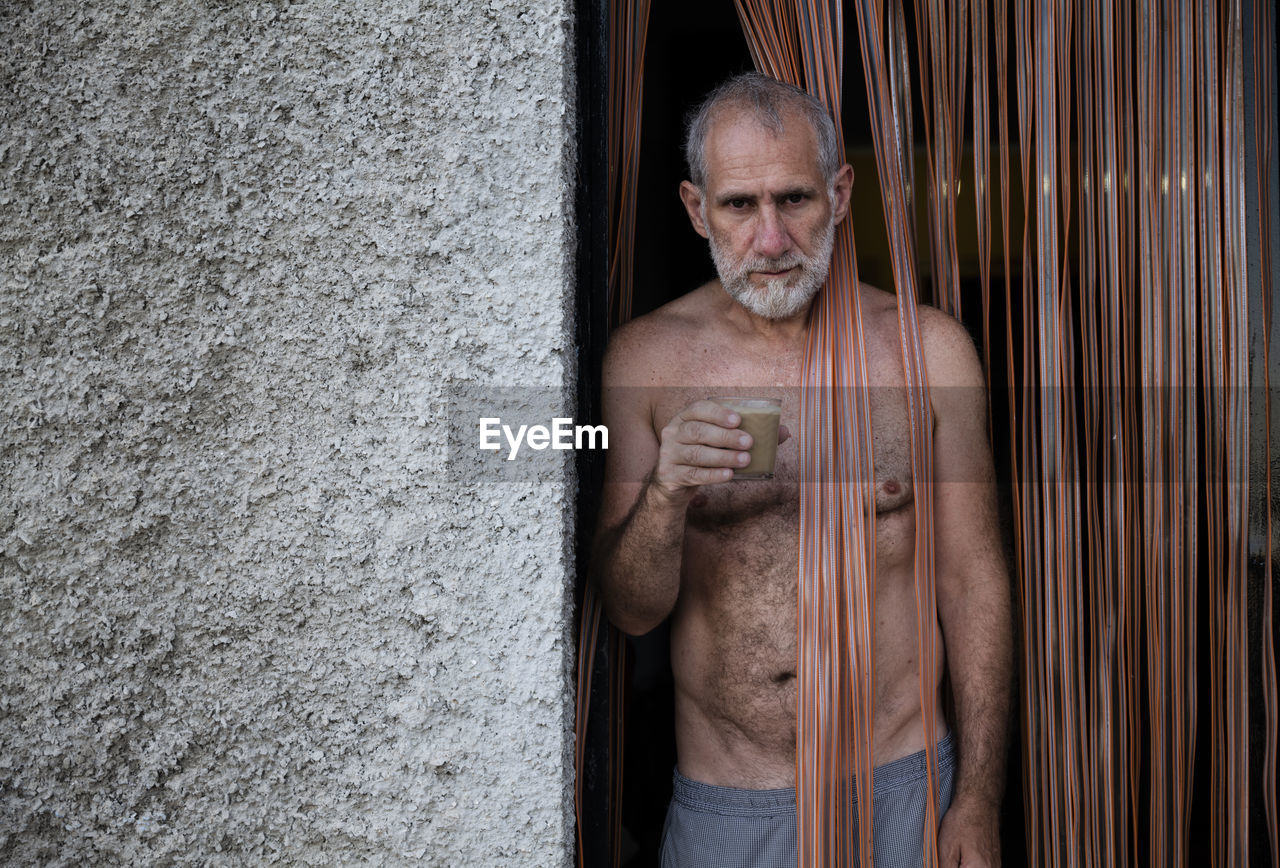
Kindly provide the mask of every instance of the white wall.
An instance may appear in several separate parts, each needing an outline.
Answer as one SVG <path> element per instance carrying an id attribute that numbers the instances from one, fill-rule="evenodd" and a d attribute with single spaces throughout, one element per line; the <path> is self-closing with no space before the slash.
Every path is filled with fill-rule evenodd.
<path id="1" fill-rule="evenodd" d="M 567 452 L 518 482 L 449 473 L 442 410 L 457 383 L 543 386 L 568 408 L 573 385 L 573 30 L 568 0 L 86 3 L 38 1 L 0 5 L 0 481 L 0 862 L 27 863 L 303 864 L 562 865 L 570 858 L 573 473 Z"/>

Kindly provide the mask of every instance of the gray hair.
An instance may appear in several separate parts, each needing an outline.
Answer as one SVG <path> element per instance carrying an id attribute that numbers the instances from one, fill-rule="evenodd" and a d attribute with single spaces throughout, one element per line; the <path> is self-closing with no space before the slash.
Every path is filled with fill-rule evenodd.
<path id="1" fill-rule="evenodd" d="M 716 87 L 690 115 L 687 124 L 685 152 L 692 183 L 699 188 L 705 188 L 707 179 L 706 140 L 715 117 L 723 109 L 733 107 L 747 112 L 766 129 L 777 136 L 784 131 L 783 114 L 786 110 L 797 111 L 808 121 L 817 139 L 819 167 L 828 183 L 833 181 L 843 162 L 833 121 L 820 101 L 798 88 L 756 72 L 748 72 L 733 77 Z"/>

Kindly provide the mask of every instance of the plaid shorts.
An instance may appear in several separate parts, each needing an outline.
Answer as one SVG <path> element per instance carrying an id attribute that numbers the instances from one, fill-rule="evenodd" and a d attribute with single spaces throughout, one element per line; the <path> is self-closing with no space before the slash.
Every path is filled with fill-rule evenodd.
<path id="1" fill-rule="evenodd" d="M 678 770 L 674 773 L 673 796 L 667 815 L 662 844 L 662 868 L 795 868 L 797 861 L 795 788 L 756 790 L 712 786 L 685 778 Z M 876 868 L 917 868 L 923 864 L 923 833 L 926 808 L 927 776 L 924 750 L 875 768 L 873 784 L 873 846 Z M 954 786 L 955 754 L 950 733 L 937 744 L 938 774 L 936 797 L 939 818 L 949 806 Z"/>

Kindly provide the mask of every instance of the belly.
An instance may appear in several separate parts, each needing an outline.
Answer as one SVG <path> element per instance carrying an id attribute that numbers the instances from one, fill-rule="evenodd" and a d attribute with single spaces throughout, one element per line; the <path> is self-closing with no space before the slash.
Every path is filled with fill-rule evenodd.
<path id="1" fill-rule="evenodd" d="M 685 775 L 711 784 L 757 788 L 788 786 L 794 784 L 798 648 L 797 581 L 799 522 L 795 512 L 764 510 L 747 519 L 729 523 L 701 521 L 692 513 L 686 535 L 680 599 L 672 619 L 672 664 L 676 690 L 676 724 L 680 766 Z M 877 549 L 875 673 L 875 762 L 879 764 L 917 750 L 924 743 L 919 728 L 918 646 L 912 571 L 911 509 L 882 514 L 877 521 Z"/>
<path id="2" fill-rule="evenodd" d="M 690 526 L 686 533 L 681 595 L 671 622 L 672 665 L 676 691 L 676 725 L 680 764 L 683 774 L 708 783 L 759 788 L 790 785 L 794 774 L 796 690 L 796 559 L 798 528 L 794 518 L 767 513 L 729 527 Z"/>

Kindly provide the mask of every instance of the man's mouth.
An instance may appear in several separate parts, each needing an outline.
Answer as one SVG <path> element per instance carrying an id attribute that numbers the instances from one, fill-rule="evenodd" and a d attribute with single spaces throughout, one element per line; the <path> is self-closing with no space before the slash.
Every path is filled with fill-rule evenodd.
<path id="1" fill-rule="evenodd" d="M 753 269 L 752 273 L 767 281 L 773 281 L 789 275 L 799 267 L 798 265 L 792 265 L 781 268 L 761 268 Z"/>

